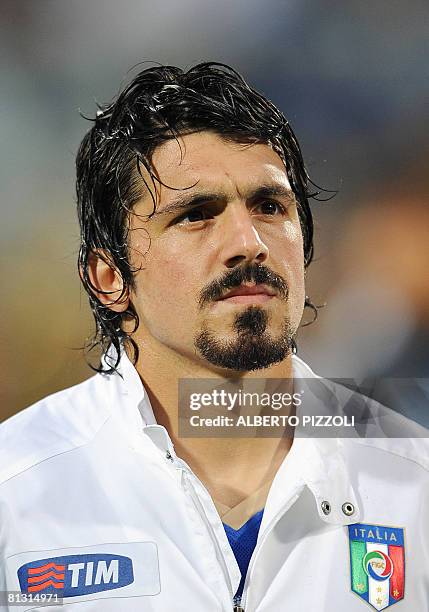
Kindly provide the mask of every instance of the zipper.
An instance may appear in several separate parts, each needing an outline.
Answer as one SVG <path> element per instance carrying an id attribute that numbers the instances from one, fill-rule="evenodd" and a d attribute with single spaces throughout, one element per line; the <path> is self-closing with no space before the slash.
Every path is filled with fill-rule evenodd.
<path id="1" fill-rule="evenodd" d="M 243 593 L 241 599 L 238 603 L 238 607 L 234 608 L 234 612 L 246 612 L 244 607 L 247 601 L 249 585 L 251 574 L 257 558 L 268 537 L 277 523 L 280 519 L 296 501 L 299 497 L 299 493 L 296 493 L 279 511 L 269 523 L 261 540 L 254 550 L 253 554 L 250 561 L 243 588 Z"/>
<path id="2" fill-rule="evenodd" d="M 198 511 L 204 522 L 208 528 L 212 539 L 215 545 L 222 568 L 223 572 L 233 604 L 233 612 L 245 612 L 245 605 L 247 598 L 247 592 L 249 587 L 250 577 L 257 558 L 268 537 L 277 523 L 283 515 L 296 501 L 299 497 L 299 493 L 295 494 L 278 512 L 268 525 L 261 541 L 255 549 L 250 562 L 249 567 L 247 572 L 243 589 L 243 593 L 241 597 L 234 597 L 230 578 L 223 554 L 218 543 L 216 535 L 210 523 L 207 518 L 203 507 L 193 487 L 188 478 L 188 474 L 192 477 L 196 478 L 192 471 L 185 467 L 180 467 L 185 477 L 185 482 L 190 485 L 187 488 Z"/>
<path id="3" fill-rule="evenodd" d="M 203 489 L 209 494 L 202 483 L 198 479 L 186 463 L 182 460 L 173 456 L 167 451 L 166 458 L 180 470 L 184 478 L 185 485 L 199 514 L 208 529 L 216 550 L 218 559 L 221 565 L 223 574 L 229 591 L 233 607 L 233 612 L 245 612 L 245 605 L 247 600 L 249 585 L 251 574 L 257 558 L 268 537 L 279 520 L 298 499 L 300 493 L 297 493 L 285 504 L 281 508 L 268 525 L 262 539 L 255 549 L 250 561 L 243 588 L 243 592 L 241 597 L 235 597 L 233 593 L 232 585 L 226 563 L 213 528 L 210 522 L 207 518 L 204 508 L 192 484 L 190 477 L 198 481 Z"/>
<path id="4" fill-rule="evenodd" d="M 198 513 L 207 527 L 212 540 L 215 546 L 216 551 L 216 555 L 220 563 L 222 570 L 230 595 L 231 600 L 233 604 L 233 612 L 244 612 L 244 609 L 235 605 L 233 590 L 231 581 L 226 563 L 213 528 L 210 522 L 207 518 L 204 508 L 188 476 L 196 478 L 192 471 L 187 467 L 179 465 L 179 468 L 182 472 L 186 485 L 185 487 L 190 494 L 193 502 L 197 509 Z M 181 460 L 177 460 L 177 463 L 181 463 Z"/>

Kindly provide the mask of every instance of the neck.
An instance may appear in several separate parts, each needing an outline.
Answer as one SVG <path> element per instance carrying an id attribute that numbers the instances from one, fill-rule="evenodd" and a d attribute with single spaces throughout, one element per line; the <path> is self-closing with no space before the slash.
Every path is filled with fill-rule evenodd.
<path id="1" fill-rule="evenodd" d="M 257 384 L 258 393 L 264 392 L 267 379 L 288 379 L 290 386 L 289 392 L 293 394 L 292 383 L 292 360 L 290 355 L 282 362 L 263 369 L 250 372 L 233 372 L 212 367 L 208 364 L 178 353 L 151 338 L 147 338 L 138 343 L 142 348 L 136 367 L 148 394 L 156 421 L 166 428 L 171 438 L 178 456 L 188 463 L 191 468 L 204 484 L 214 499 L 232 507 L 264 484 L 271 481 L 289 450 L 292 443 L 291 438 L 239 437 L 187 438 L 179 436 L 178 425 L 178 380 L 186 378 L 206 378 L 224 380 L 234 378 L 245 390 L 247 382 L 251 381 L 253 393 Z"/>

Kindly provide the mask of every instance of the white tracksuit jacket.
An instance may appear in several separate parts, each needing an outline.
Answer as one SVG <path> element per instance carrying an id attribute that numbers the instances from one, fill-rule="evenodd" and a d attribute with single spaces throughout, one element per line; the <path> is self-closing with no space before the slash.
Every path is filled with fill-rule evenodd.
<path id="1" fill-rule="evenodd" d="M 218 514 L 207 490 L 175 453 L 166 429 L 156 424 L 145 390 L 134 367 L 124 355 L 120 366 L 123 376 L 98 374 L 79 385 L 54 394 L 11 418 L 0 426 L 0 591 L 4 591 L 0 610 L 45 610 L 41 597 L 51 593 L 64 594 L 63 602 L 46 609 L 56 612 L 230 612 L 241 576 Z M 414 438 L 378 439 L 295 439 L 271 486 L 255 550 L 252 557 L 240 609 L 250 612 L 363 612 L 370 609 L 382 610 L 393 604 L 395 612 L 429 612 L 429 441 L 413 435 L 420 428 L 404 420 Z M 293 357 L 294 377 L 315 377 L 300 359 Z M 26 592 L 29 601 L 15 608 L 10 598 L 21 596 Z"/>

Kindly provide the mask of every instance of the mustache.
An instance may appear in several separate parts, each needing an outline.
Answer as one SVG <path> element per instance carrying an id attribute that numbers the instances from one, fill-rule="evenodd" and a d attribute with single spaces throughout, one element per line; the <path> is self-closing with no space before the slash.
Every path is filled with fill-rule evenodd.
<path id="1" fill-rule="evenodd" d="M 245 266 L 238 267 L 226 272 L 221 278 L 210 283 L 207 287 L 203 289 L 200 295 L 199 302 L 200 308 L 205 305 L 220 298 L 228 291 L 238 287 L 245 282 L 253 282 L 256 284 L 264 284 L 275 289 L 283 300 L 287 300 L 289 292 L 288 286 L 286 282 L 281 276 L 274 272 L 264 265 L 254 264 L 249 264 Z"/>

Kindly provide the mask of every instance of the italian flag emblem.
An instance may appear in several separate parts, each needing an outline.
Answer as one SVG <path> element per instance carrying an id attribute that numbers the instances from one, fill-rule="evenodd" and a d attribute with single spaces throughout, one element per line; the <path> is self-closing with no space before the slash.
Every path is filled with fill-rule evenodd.
<path id="1" fill-rule="evenodd" d="M 351 580 L 352 591 L 368 603 L 376 610 L 383 610 L 396 603 L 404 598 L 405 563 L 404 540 L 404 529 L 377 525 L 359 524 L 348 525 L 350 552 Z"/>

